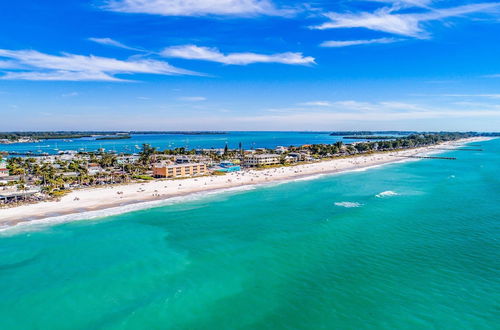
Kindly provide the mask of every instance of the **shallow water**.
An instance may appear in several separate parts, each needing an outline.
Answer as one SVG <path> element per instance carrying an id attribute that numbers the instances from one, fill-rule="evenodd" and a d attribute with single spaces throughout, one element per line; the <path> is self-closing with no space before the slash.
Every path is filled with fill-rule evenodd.
<path id="1" fill-rule="evenodd" d="M 454 151 L 447 154 L 459 157 L 457 161 L 431 160 L 394 164 L 361 172 L 350 173 L 213 195 L 184 202 L 105 218 L 6 232 L 0 238 L 0 329 L 402 329 L 492 329 L 497 327 L 500 285 L 500 179 L 498 175 L 500 160 L 500 139 L 481 143 L 484 152 Z"/>

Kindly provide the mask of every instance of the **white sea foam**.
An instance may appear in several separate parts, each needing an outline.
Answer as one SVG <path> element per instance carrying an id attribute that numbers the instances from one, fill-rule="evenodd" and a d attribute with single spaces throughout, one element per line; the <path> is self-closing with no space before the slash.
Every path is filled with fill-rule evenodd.
<path id="1" fill-rule="evenodd" d="M 361 206 L 363 205 L 357 202 L 337 202 L 333 204 L 337 205 L 336 206 L 348 208 L 356 208 Z"/>
<path id="2" fill-rule="evenodd" d="M 325 174 L 315 174 L 302 177 L 295 179 L 293 179 L 287 182 L 294 182 L 307 181 L 319 179 L 324 177 L 328 175 L 328 173 L 323 173 Z"/>
<path id="3" fill-rule="evenodd" d="M 399 195 L 399 194 L 393 191 L 385 191 L 383 192 L 382 192 L 376 195 L 377 198 L 383 198 L 395 196 Z"/>
<path id="4" fill-rule="evenodd" d="M 356 169 L 346 169 L 329 173 L 313 174 L 294 179 L 292 178 L 281 181 L 268 182 L 268 183 L 253 184 L 230 188 L 221 189 L 204 192 L 194 193 L 188 195 L 170 198 L 165 200 L 142 202 L 100 210 L 83 212 L 28 221 L 18 223 L 14 226 L 0 226 L 0 235 L 10 234 L 14 232 L 29 230 L 37 230 L 52 225 L 81 220 L 90 220 L 112 216 L 141 210 L 158 207 L 200 199 L 208 196 L 227 192 L 227 193 L 239 191 L 253 190 L 259 187 L 263 187 L 282 184 L 287 182 L 315 180 L 327 176 L 340 175 L 355 172 L 361 172 L 380 167 L 392 164 L 402 163 L 421 160 L 416 158 L 403 158 L 401 160 L 368 166 Z M 337 202 L 335 206 L 350 208 L 363 206 L 362 204 L 354 202 Z M 383 197 L 394 196 L 393 192 L 384 192 L 376 195 L 378 197 Z M 433 150 L 433 153 L 439 153 L 444 152 L 441 150 Z"/>
<path id="5" fill-rule="evenodd" d="M 234 187 L 209 191 L 205 192 L 193 193 L 183 196 L 173 197 L 168 199 L 162 200 L 134 203 L 100 210 L 90 211 L 86 211 L 79 213 L 74 213 L 65 215 L 49 217 L 41 219 L 21 222 L 13 226 L 0 226 L 0 235 L 10 235 L 25 231 L 36 231 L 41 230 L 49 226 L 76 221 L 87 220 L 93 220 L 142 210 L 171 205 L 180 203 L 193 201 L 225 193 L 231 193 L 256 189 L 255 186 L 248 186 Z"/>
<path id="6" fill-rule="evenodd" d="M 358 168 L 351 169 L 347 171 L 343 171 L 344 173 L 355 172 L 364 172 L 369 170 L 378 168 L 386 166 L 397 162 L 387 162 L 389 163 L 384 163 L 367 166 L 362 167 Z"/>

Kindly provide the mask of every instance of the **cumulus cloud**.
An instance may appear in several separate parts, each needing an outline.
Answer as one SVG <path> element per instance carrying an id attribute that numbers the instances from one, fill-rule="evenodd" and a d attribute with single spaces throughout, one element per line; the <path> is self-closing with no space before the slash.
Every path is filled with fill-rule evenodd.
<path id="1" fill-rule="evenodd" d="M 183 45 L 179 46 L 175 46 L 164 49 L 161 53 L 161 56 L 194 60 L 199 60 L 216 62 L 231 65 L 246 65 L 254 63 L 277 63 L 293 65 L 306 65 L 315 63 L 315 59 L 312 57 L 304 57 L 302 53 L 288 52 L 268 55 L 252 53 L 249 52 L 224 54 L 216 48 L 205 47 L 201 47 L 194 45 Z"/>
<path id="2" fill-rule="evenodd" d="M 181 75 L 200 75 L 191 71 L 178 68 L 171 65 L 166 62 L 148 59 L 136 59 L 120 60 L 112 58 L 71 54 L 53 55 L 47 54 L 32 50 L 10 50 L 0 49 L 0 58 L 7 58 L 14 62 L 17 66 L 16 70 L 10 69 L 3 75 L 0 79 L 21 80 L 49 80 L 72 81 L 126 81 L 115 76 L 118 74 L 140 74 Z"/>
<path id="3" fill-rule="evenodd" d="M 279 9 L 269 0 L 107 0 L 103 8 L 107 10 L 126 13 L 137 13 L 170 16 L 202 16 L 209 15 L 232 16 L 278 15 L 287 15 L 294 11 L 290 9 Z"/>
<path id="4" fill-rule="evenodd" d="M 487 13 L 497 13 L 500 6 L 500 3 L 479 3 L 440 9 L 433 9 L 428 11 L 416 13 L 397 13 L 397 7 L 387 7 L 381 8 L 373 12 L 343 13 L 330 12 L 323 15 L 330 20 L 327 22 L 310 28 L 319 30 L 341 28 L 362 28 L 410 37 L 425 38 L 429 36 L 423 25 L 426 22 L 440 20 L 447 18 L 472 14 Z"/>
<path id="5" fill-rule="evenodd" d="M 330 41 L 326 41 L 320 44 L 321 47 L 329 47 L 333 48 L 346 47 L 359 45 L 376 44 L 387 44 L 397 42 L 402 40 L 403 39 L 389 38 L 376 38 L 378 39 L 358 40 L 335 41 L 334 40 Z"/>

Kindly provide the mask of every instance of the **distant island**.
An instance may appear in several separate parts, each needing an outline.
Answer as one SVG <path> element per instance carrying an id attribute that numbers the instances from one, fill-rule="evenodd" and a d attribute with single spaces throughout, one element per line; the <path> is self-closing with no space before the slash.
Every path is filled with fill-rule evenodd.
<path id="1" fill-rule="evenodd" d="M 215 131 L 127 131 L 50 131 L 40 132 L 30 131 L 25 132 L 0 132 L 0 144 L 23 143 L 35 143 L 44 140 L 68 139 L 91 138 L 96 138 L 96 140 L 118 140 L 131 138 L 131 135 L 151 135 L 158 134 L 181 135 L 220 135 L 227 134 L 227 132 Z"/>
<path id="2" fill-rule="evenodd" d="M 381 135 L 406 135 L 415 134 L 419 132 L 413 131 L 335 131 L 331 133 L 330 132 L 330 136 L 362 136 Z"/>
<path id="3" fill-rule="evenodd" d="M 353 139 L 372 140 L 384 140 L 395 139 L 398 137 L 396 136 L 382 136 L 374 135 L 366 136 L 360 135 L 358 136 L 344 136 L 341 138 L 346 139 Z"/>
<path id="4" fill-rule="evenodd" d="M 26 132 L 0 132 L 0 140 L 5 141 L 13 141 L 11 142 L 16 143 L 22 142 L 27 139 L 32 140 L 40 140 L 63 139 L 68 139 L 89 138 L 94 136 L 98 136 L 115 135 L 124 134 L 121 132 L 111 132 L 85 131 L 57 131 L 49 132 L 51 131 L 41 132 L 28 131 Z"/>
<path id="5" fill-rule="evenodd" d="M 96 140 L 118 140 L 129 139 L 132 137 L 129 135 L 119 135 L 115 136 L 109 136 L 97 137 Z"/>
<path id="6" fill-rule="evenodd" d="M 408 136 L 418 134 L 445 134 L 451 132 L 445 132 L 441 131 L 437 132 L 431 131 L 426 132 L 408 131 L 335 131 L 328 134 L 331 136 L 340 136 L 346 139 L 371 139 L 376 140 L 391 139 L 400 138 L 397 136 Z M 500 136 L 500 132 L 480 132 L 471 131 L 467 132 L 462 132 L 472 137 L 482 136 L 480 137 L 496 137 Z M 393 136 L 387 136 L 389 135 L 395 135 Z"/>

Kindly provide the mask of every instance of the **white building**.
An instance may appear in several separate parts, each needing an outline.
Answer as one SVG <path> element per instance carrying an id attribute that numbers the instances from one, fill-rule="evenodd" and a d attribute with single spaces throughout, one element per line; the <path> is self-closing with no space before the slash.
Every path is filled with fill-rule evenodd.
<path id="1" fill-rule="evenodd" d="M 9 171 L 6 167 L 6 163 L 2 162 L 0 162 L 0 177 L 5 177 L 9 176 Z"/>
<path id="2" fill-rule="evenodd" d="M 117 163 L 121 165 L 128 164 L 133 164 L 139 160 L 141 158 L 137 155 L 125 155 L 121 156 L 118 156 L 117 159 Z"/>
<path id="3" fill-rule="evenodd" d="M 288 148 L 283 146 L 278 146 L 275 148 L 275 152 L 280 153 L 280 154 L 284 153 L 288 151 Z"/>
<path id="4" fill-rule="evenodd" d="M 275 165 L 280 163 L 280 155 L 274 154 L 257 154 L 253 155 L 245 156 L 244 165 L 248 167 L 262 166 L 271 165 Z"/>

